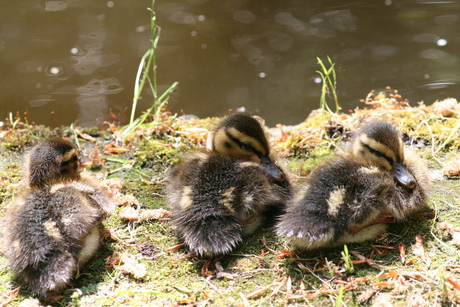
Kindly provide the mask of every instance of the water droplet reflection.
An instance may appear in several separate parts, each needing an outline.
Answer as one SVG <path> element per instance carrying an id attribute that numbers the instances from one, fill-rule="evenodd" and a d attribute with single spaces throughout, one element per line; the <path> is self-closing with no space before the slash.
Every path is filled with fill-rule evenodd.
<path id="1" fill-rule="evenodd" d="M 63 67 L 61 66 L 48 66 L 45 71 L 46 74 L 50 76 L 52 76 L 59 75 L 63 73 Z"/>
<path id="2" fill-rule="evenodd" d="M 447 45 L 447 40 L 445 39 L 438 39 L 436 42 L 437 45 L 439 46 L 443 46 Z"/>

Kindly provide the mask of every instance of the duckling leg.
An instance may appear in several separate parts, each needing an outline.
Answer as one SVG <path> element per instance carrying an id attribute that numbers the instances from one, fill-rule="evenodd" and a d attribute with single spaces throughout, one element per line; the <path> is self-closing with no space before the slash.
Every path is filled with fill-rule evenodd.
<path id="1" fill-rule="evenodd" d="M 379 214 L 375 219 L 370 222 L 363 225 L 352 225 L 348 228 L 348 232 L 351 234 L 356 234 L 365 228 L 372 225 L 377 224 L 383 223 L 388 224 L 395 223 L 395 217 L 390 214 Z"/>

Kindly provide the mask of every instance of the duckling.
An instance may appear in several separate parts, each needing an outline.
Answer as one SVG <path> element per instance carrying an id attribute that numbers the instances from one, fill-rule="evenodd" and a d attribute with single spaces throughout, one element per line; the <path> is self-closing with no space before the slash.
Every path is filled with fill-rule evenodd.
<path id="1" fill-rule="evenodd" d="M 171 211 L 171 216 L 179 235 L 190 250 L 202 256 L 212 257 L 228 253 L 240 243 L 244 237 L 253 233 L 263 223 L 266 213 L 282 210 L 290 194 L 290 185 L 284 173 L 272 160 L 269 155 L 268 141 L 259 122 L 249 115 L 238 113 L 225 118 L 217 127 L 212 140 L 212 150 L 200 150 L 187 153 L 179 163 L 168 174 L 168 183 L 166 187 L 166 195 Z"/>
<path id="2" fill-rule="evenodd" d="M 404 147 L 401 136 L 395 127 L 389 123 L 377 121 L 364 126 L 355 134 L 351 153 L 319 165 L 311 174 L 304 192 L 289 204 L 286 213 L 282 215 L 276 227 L 278 235 L 284 237 L 295 246 L 301 249 L 313 249 L 364 241 L 372 239 L 385 230 L 388 223 L 404 220 L 425 207 L 431 184 L 425 163 L 414 152 Z"/>
<path id="3" fill-rule="evenodd" d="M 34 293 L 44 296 L 51 292 L 58 292 L 63 289 L 78 272 L 79 268 L 93 256 L 98 248 L 100 239 L 99 230 L 101 221 L 112 211 L 113 204 L 107 192 L 103 186 L 91 177 L 80 174 L 77 151 L 70 142 L 63 139 L 54 138 L 42 142 L 33 147 L 25 156 L 24 163 L 24 187 L 17 198 L 7 206 L 7 212 L 5 217 L 4 240 L 4 253 L 10 261 L 13 270 L 22 282 Z"/>

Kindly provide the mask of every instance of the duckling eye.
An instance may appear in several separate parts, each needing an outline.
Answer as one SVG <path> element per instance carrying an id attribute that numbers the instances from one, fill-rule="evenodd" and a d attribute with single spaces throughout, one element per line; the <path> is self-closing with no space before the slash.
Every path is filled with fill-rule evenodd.
<path id="1" fill-rule="evenodd" d="M 78 157 L 77 159 L 77 156 L 72 156 L 69 160 L 63 161 L 61 162 L 61 166 L 65 166 L 76 161 L 77 161 Z"/>
<path id="2" fill-rule="evenodd" d="M 381 152 L 377 150 L 373 150 L 373 154 L 374 154 L 378 157 L 384 157 L 383 153 L 381 153 Z"/>
<path id="3" fill-rule="evenodd" d="M 241 146 L 242 149 L 246 151 L 252 151 L 252 146 L 250 144 L 246 143 L 242 143 Z"/>

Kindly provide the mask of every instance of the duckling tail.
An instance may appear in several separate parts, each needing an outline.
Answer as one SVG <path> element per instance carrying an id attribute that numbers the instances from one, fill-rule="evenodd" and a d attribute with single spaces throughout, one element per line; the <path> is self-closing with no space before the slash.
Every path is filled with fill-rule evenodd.
<path id="1" fill-rule="evenodd" d="M 208 215 L 210 216 L 203 217 L 195 221 L 187 220 L 189 221 L 179 220 L 177 224 L 178 229 L 184 239 L 185 243 L 191 251 L 193 251 L 202 256 L 213 256 L 227 253 L 234 249 L 242 240 L 243 234 L 243 225 L 233 216 L 225 215 L 227 216 Z"/>

